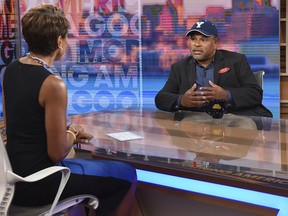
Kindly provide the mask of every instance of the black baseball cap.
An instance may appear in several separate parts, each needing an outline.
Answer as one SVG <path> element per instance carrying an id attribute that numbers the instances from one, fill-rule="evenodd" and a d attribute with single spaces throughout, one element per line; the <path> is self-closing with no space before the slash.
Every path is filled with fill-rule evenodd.
<path id="1" fill-rule="evenodd" d="M 214 24 L 209 21 L 205 19 L 201 19 L 195 23 L 192 27 L 191 29 L 186 32 L 186 36 L 188 36 L 193 32 L 198 32 L 208 37 L 214 35 L 217 39 L 218 37 L 218 32 L 217 28 Z"/>

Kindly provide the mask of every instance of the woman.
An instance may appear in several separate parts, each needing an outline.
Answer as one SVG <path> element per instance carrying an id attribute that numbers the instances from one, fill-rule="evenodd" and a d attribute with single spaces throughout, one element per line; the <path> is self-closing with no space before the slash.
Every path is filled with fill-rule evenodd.
<path id="1" fill-rule="evenodd" d="M 87 142 L 92 138 L 91 134 L 85 132 L 80 125 L 66 125 L 67 88 L 63 80 L 54 74 L 50 67 L 54 61 L 60 59 L 65 52 L 67 45 L 67 36 L 69 24 L 62 10 L 52 5 L 41 5 L 30 9 L 21 19 L 23 36 L 29 47 L 29 52 L 26 56 L 16 60 L 7 66 L 3 80 L 3 95 L 4 116 L 6 124 L 7 140 L 6 148 L 14 171 L 21 176 L 26 176 L 37 171 L 56 164 L 69 167 L 71 171 L 71 176 L 64 190 L 61 198 L 79 194 L 92 194 L 99 198 L 100 203 L 95 215 L 128 215 L 133 201 L 136 178 L 135 169 L 127 164 L 118 162 L 76 159 L 64 159 L 71 150 L 74 143 L 81 142 Z M 56 193 L 60 179 L 60 174 L 55 174 L 49 178 L 35 183 L 18 183 L 13 201 L 15 205 L 29 206 L 42 205 L 52 202 Z"/>

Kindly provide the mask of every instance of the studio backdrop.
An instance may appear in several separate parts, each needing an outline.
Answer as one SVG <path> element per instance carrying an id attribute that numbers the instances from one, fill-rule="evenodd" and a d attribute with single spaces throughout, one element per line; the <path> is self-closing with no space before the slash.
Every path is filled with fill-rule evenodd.
<path id="1" fill-rule="evenodd" d="M 52 68 L 55 73 L 60 75 L 67 83 L 68 93 L 68 114 L 81 113 L 102 110 L 124 109 L 133 107 L 140 110 L 146 107 L 154 107 L 154 97 L 164 84 L 168 76 L 171 64 L 183 58 L 189 54 L 185 33 L 199 18 L 206 18 L 215 23 L 219 31 L 220 49 L 226 49 L 246 54 L 253 71 L 264 70 L 264 103 L 273 113 L 275 118 L 279 118 L 279 0 L 208 0 L 204 1 L 192 0 L 17 0 L 0 0 L 0 5 L 1 71 L 2 76 L 8 63 L 28 52 L 27 46 L 22 36 L 19 21 L 28 9 L 41 3 L 57 5 L 64 10 L 71 25 L 68 36 L 68 48 L 63 59 L 54 63 Z"/>

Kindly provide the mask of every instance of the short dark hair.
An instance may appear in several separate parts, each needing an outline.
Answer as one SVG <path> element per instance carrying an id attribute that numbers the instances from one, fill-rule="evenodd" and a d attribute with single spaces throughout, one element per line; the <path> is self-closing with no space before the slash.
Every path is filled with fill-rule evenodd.
<path id="1" fill-rule="evenodd" d="M 70 24 L 65 15 L 63 11 L 59 8 L 53 5 L 46 4 L 42 4 L 37 6 L 30 9 L 21 19 L 22 31 L 24 38 L 28 45 L 30 51 L 37 54 L 46 55 L 50 55 L 58 49 L 57 39 L 60 35 L 62 38 L 66 38 Z"/>

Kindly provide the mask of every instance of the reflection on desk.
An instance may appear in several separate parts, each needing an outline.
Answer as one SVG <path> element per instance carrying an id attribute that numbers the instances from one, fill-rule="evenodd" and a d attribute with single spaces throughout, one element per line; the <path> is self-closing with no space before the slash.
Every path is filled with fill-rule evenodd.
<path id="1" fill-rule="evenodd" d="M 154 111 L 126 111 L 104 111 L 70 116 L 69 120 L 82 125 L 89 132 L 95 135 L 90 144 L 78 144 L 79 148 L 91 151 L 98 156 L 107 156 L 118 160 L 126 160 L 139 166 L 149 165 L 152 170 L 164 169 L 167 174 L 173 173 L 180 176 L 207 180 L 207 175 L 212 177 L 208 181 L 222 182 L 224 176 L 228 185 L 234 185 L 233 181 L 249 183 L 253 184 L 253 188 L 262 191 L 270 187 L 273 182 L 273 178 L 281 178 L 283 181 L 275 180 L 276 187 L 267 191 L 278 194 L 283 194 L 282 188 L 286 190 L 287 168 L 286 135 L 280 131 L 286 130 L 284 121 L 273 120 L 269 131 L 257 130 L 255 120 L 249 117 L 231 115 L 226 113 L 222 119 L 214 119 L 206 113 L 189 112 L 182 121 L 175 121 L 173 113 Z M 144 137 L 144 139 L 125 141 L 119 141 L 108 136 L 106 133 L 123 132 L 130 131 Z M 252 185 L 242 184 L 246 188 L 250 188 Z M 285 180 L 285 184 L 279 184 Z M 256 183 L 260 188 L 255 187 Z M 256 173 L 256 177 L 251 175 Z"/>
<path id="2" fill-rule="evenodd" d="M 68 121 L 80 124 L 95 137 L 87 144 L 79 143 L 77 147 L 81 149 L 91 151 L 95 158 L 127 161 L 139 169 L 155 172 L 161 175 L 170 175 L 207 183 L 214 183 L 229 187 L 246 189 L 265 193 L 267 196 L 271 194 L 276 195 L 280 206 L 284 206 L 287 200 L 288 189 L 287 154 L 287 121 L 267 118 L 237 116 L 226 113 L 222 119 L 214 119 L 205 113 L 186 112 L 183 119 L 176 119 L 173 113 L 150 110 L 141 111 L 123 110 L 121 111 L 103 111 L 69 116 Z M 106 135 L 109 133 L 124 132 L 129 131 L 144 137 L 143 139 L 119 141 Z M 261 198 L 260 202 L 255 204 L 266 205 Z M 259 130 L 259 125 L 264 125 L 263 130 Z M 212 189 L 211 194 L 218 190 Z M 288 214 L 288 209 L 281 211 L 286 211 Z"/>
<path id="3" fill-rule="evenodd" d="M 193 161 L 200 161 L 218 163 L 222 160 L 232 160 L 246 156 L 250 147 L 254 142 L 255 137 L 258 137 L 261 133 L 257 130 L 256 123 L 251 118 L 243 116 L 238 116 L 231 114 L 227 114 L 221 119 L 213 119 L 205 113 L 191 113 L 190 115 L 178 122 L 172 121 L 165 121 L 156 118 L 157 123 L 167 129 L 168 134 L 169 133 L 173 143 L 182 149 L 195 153 L 196 155 Z M 239 137 L 238 134 L 242 134 L 245 134 L 245 137 Z M 172 127 L 168 127 L 169 123 Z M 177 137 L 173 135 L 177 133 Z M 174 131 L 177 127 L 177 132 Z"/>

